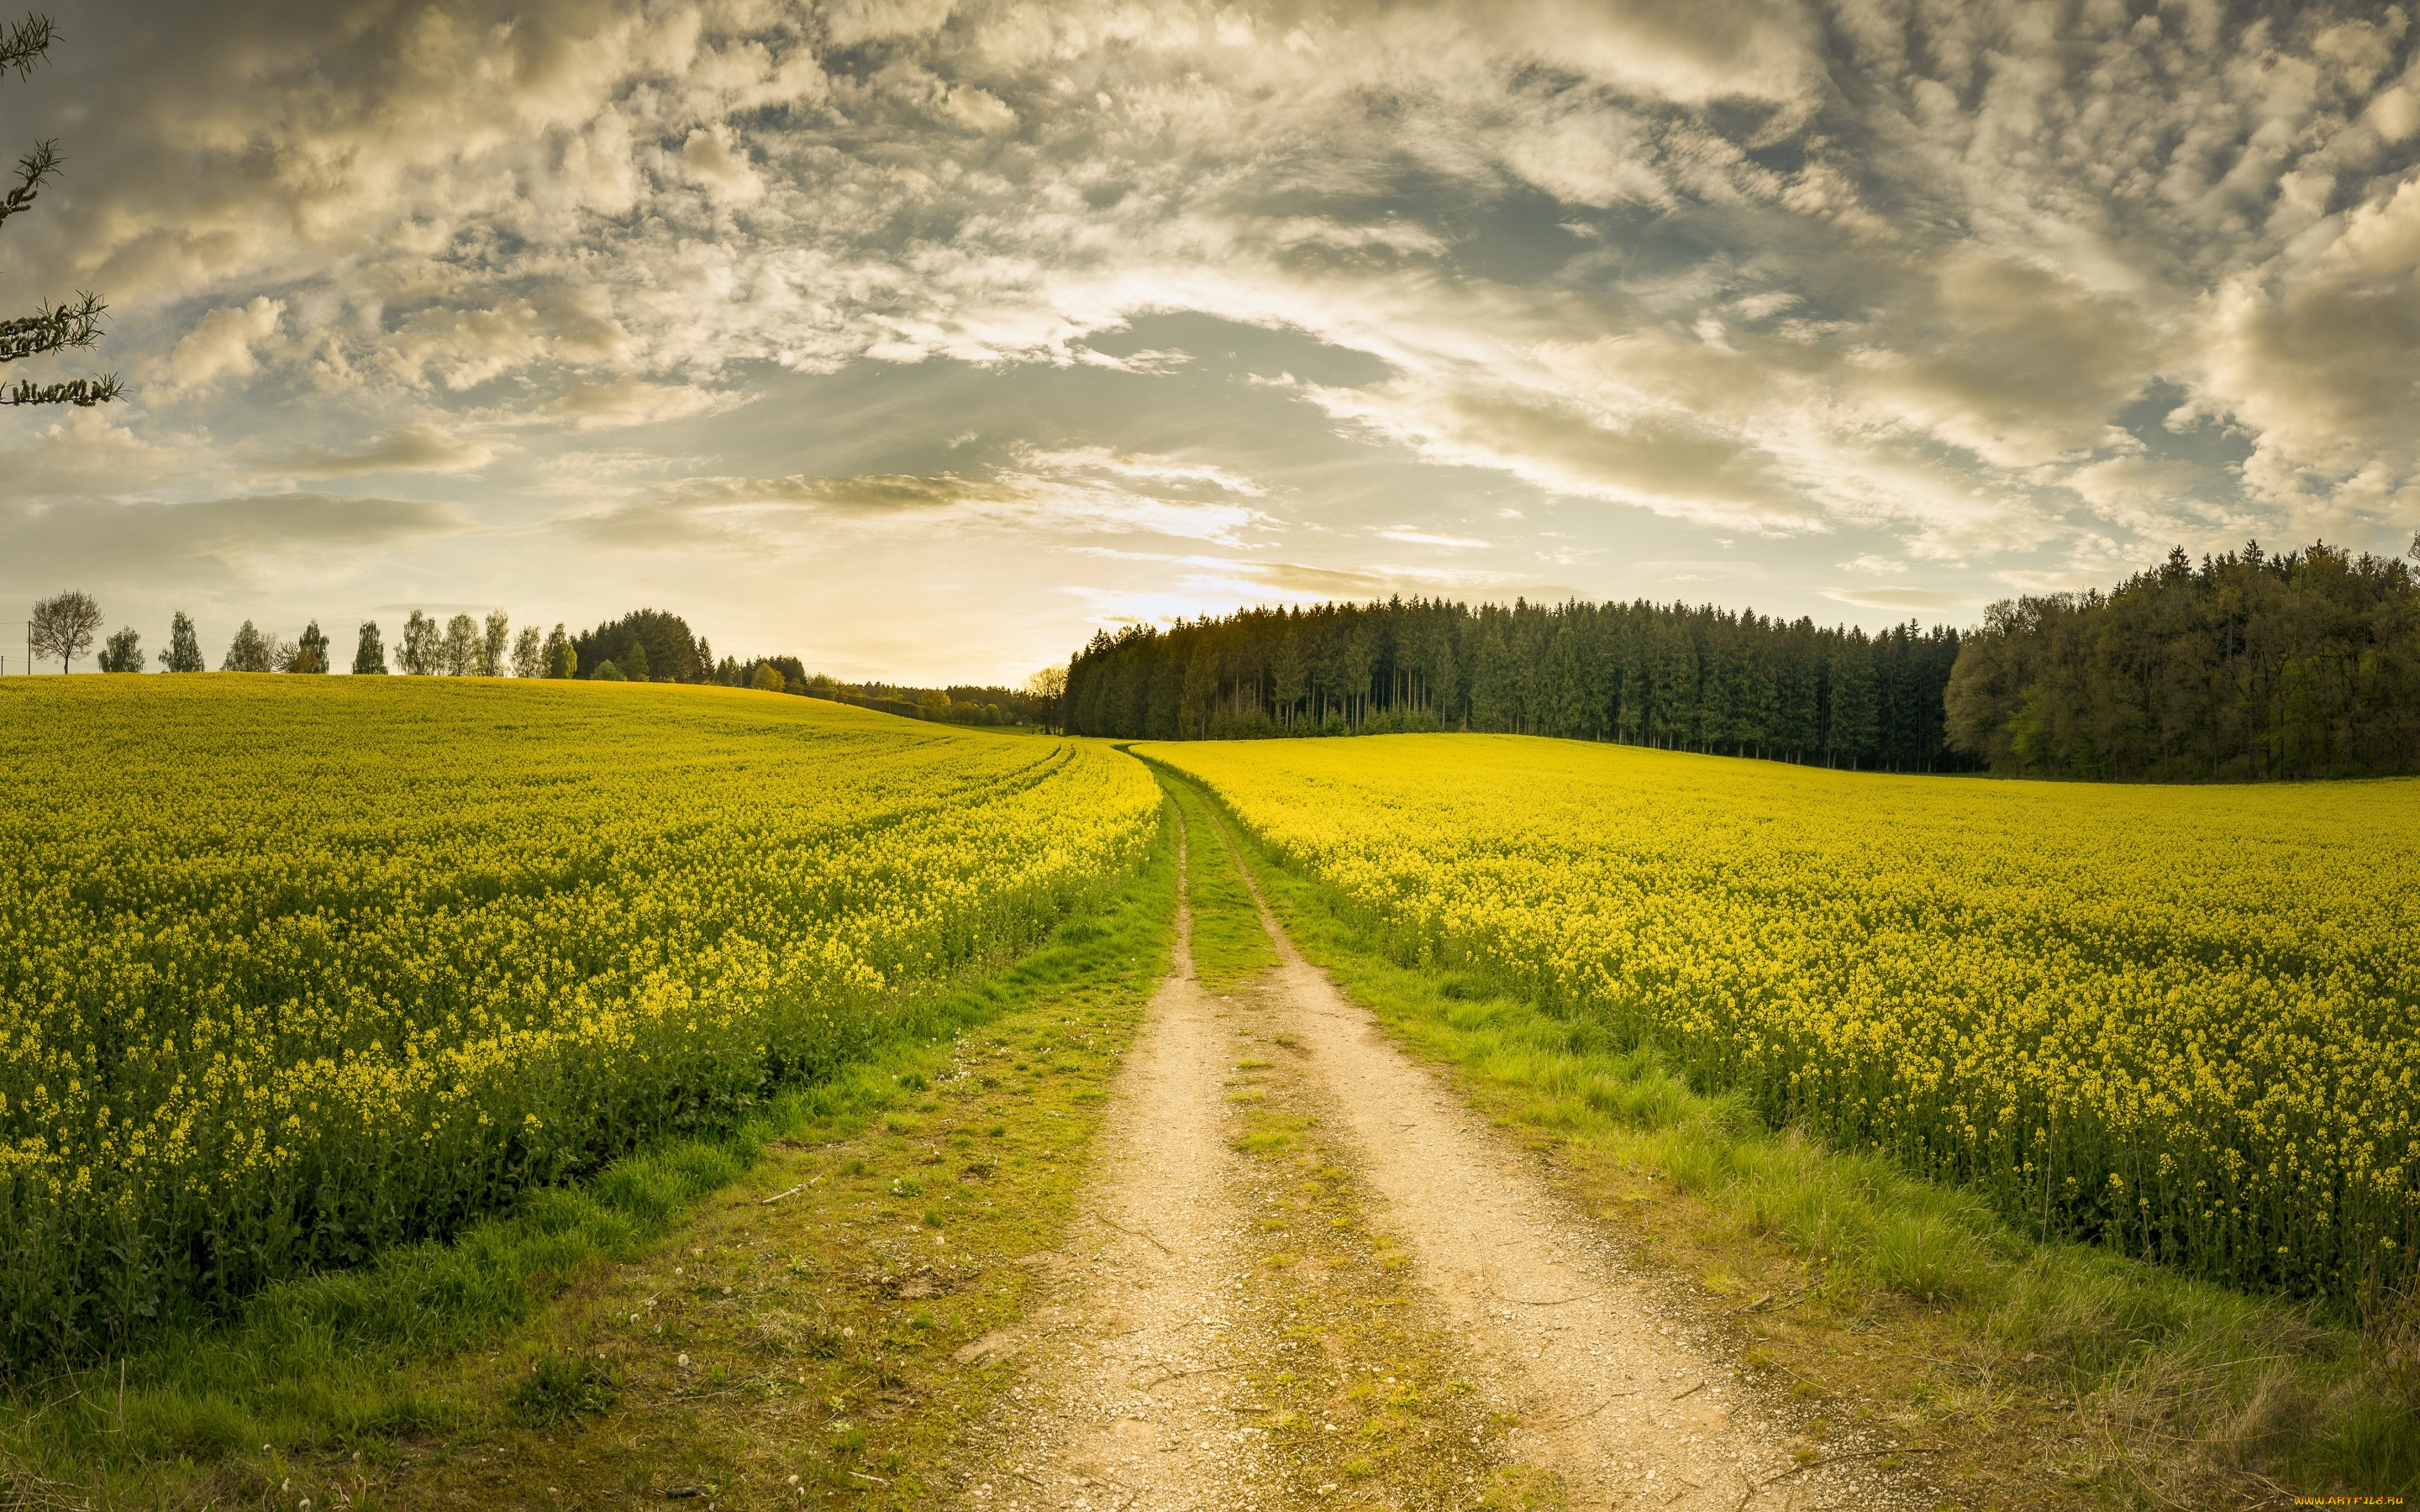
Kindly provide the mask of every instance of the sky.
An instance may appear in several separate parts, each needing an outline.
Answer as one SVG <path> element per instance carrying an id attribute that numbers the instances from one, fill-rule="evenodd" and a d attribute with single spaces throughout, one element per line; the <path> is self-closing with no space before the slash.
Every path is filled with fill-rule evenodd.
<path id="1" fill-rule="evenodd" d="M 0 409 L 0 625 L 39 595 L 76 587 L 160 650 L 175 609 L 193 614 L 213 665 L 240 620 L 289 638 L 314 619 L 346 650 L 359 620 L 489 610 L 578 629 L 644 605 L 682 612 L 721 655 L 790 654 L 839 677 L 1017 683 L 1106 626 L 1333 597 L 1676 598 L 1833 623 L 1971 625 L 1998 598 L 2108 584 L 2166 553 L 2313 541 L 2400 552 L 2420 520 L 2420 50 L 2405 8 L 1994 0 L 1491 0 L 1343 4 L 466 0 L 67 1 L 48 62 L 0 83 L 0 149 L 57 138 L 65 174 L 0 229 L 5 314 L 90 288 L 111 307 L 101 347 L 0 369 L 8 379 L 117 372 L 129 394 L 106 408 Z"/>

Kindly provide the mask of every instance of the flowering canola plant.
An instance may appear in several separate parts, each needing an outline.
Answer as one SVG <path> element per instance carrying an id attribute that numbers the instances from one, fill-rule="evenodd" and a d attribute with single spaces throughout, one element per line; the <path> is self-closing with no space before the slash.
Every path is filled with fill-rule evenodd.
<path id="1" fill-rule="evenodd" d="M 106 1348 L 148 1320 L 222 1309 L 269 1279 L 361 1260 L 384 1246 L 436 1234 L 665 1132 L 726 1125 L 776 1083 L 804 1079 L 860 1050 L 923 991 L 1031 942 L 1140 859 L 1157 825 L 1158 791 L 1137 763 L 1090 743 L 982 733 L 768 694 L 691 687 L 454 680 L 189 676 L 54 679 L 0 684 L 0 767 L 16 779 L 0 815 L 0 1367 Z"/>
<path id="2" fill-rule="evenodd" d="M 1738 1089 L 1775 1123 L 1794 1121 L 1987 1193 L 2025 1231 L 2086 1236 L 2212 1278 L 2340 1300 L 2412 1276 L 2420 1196 L 2420 781 L 2248 787 L 2086 786 L 1838 773 L 1790 765 L 1507 736 L 1415 735 L 1352 740 L 1151 745 L 1137 749 L 1202 779 L 1284 860 L 1325 881 L 1404 959 L 1463 969 L 1665 1046 L 1699 1087 Z"/>

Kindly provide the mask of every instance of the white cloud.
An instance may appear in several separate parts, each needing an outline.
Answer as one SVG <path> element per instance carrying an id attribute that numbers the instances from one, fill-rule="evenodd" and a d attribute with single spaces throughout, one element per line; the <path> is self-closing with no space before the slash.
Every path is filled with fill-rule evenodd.
<path id="1" fill-rule="evenodd" d="M 748 402 L 749 394 L 673 384 L 650 384 L 631 378 L 615 381 L 581 383 L 566 389 L 547 409 L 547 415 L 566 420 L 580 430 L 616 428 L 721 412 Z"/>
<path id="2" fill-rule="evenodd" d="M 240 306 L 216 308 L 205 314 L 168 354 L 161 370 L 170 390 L 192 391 L 205 388 L 223 378 L 245 378 L 257 372 L 259 364 L 254 348 L 276 335 L 285 309 L 284 302 L 258 295 Z"/>
<path id="3" fill-rule="evenodd" d="M 113 301 L 108 362 L 157 380 L 104 442 L 117 479 L 10 430 L 43 486 L 118 500 L 232 491 L 266 464 L 298 478 L 431 473 L 498 511 L 571 486 L 542 455 L 565 432 L 608 431 L 656 460 L 615 464 L 562 527 L 761 548 L 804 510 L 873 540 L 956 528 L 1233 543 L 1368 540 L 1373 520 L 1487 517 L 1535 548 L 1537 493 L 1653 532 L 1750 533 L 1798 563 L 1797 592 L 1824 593 L 1844 531 L 1886 532 L 1912 594 L 1947 563 L 2057 559 L 2234 532 L 2381 534 L 2420 509 L 2420 43 L 2397 14 L 2079 9 L 2055 26 L 2021 0 L 1926 8 L 1722 0 L 1684 8 L 1532 0 L 1291 9 L 1204 0 L 843 0 L 818 8 L 571 0 L 167 8 L 84 0 L 68 31 L 79 71 L 23 85 L 75 156 L 75 184 L 0 238 L 0 274 L 27 287 L 94 285 Z M 719 455 L 704 434 L 767 387 L 768 373 L 833 374 L 887 364 L 965 364 L 968 414 L 866 409 L 800 414 L 797 435 L 863 426 L 858 455 Z M 1274 480 L 1244 464 L 1277 394 L 1384 462 L 1509 493 L 1478 511 L 1369 502 L 1350 468 Z M 1114 359 L 1091 338 L 1190 315 L 1263 331 L 1300 380 L 1256 389 L 1190 332 Z M 1001 413 L 1043 369 L 1099 380 L 1056 418 Z M 932 478 L 947 464 L 971 481 L 931 508 L 877 508 L 875 479 Z M 2141 399 L 2181 393 L 2195 426 L 2126 434 Z M 904 440 L 922 425 L 986 440 L 948 464 Z"/>
<path id="4" fill-rule="evenodd" d="M 1920 589 L 1863 588 L 1825 590 L 1824 596 L 1845 604 L 1867 609 L 1916 611 L 1936 611 L 1971 606 L 1979 602 L 1970 594 Z"/>
<path id="5" fill-rule="evenodd" d="M 463 472 L 482 468 L 498 455 L 494 444 L 463 439 L 435 425 L 409 423 L 370 438 L 361 445 L 349 448 L 297 444 L 263 460 L 262 471 L 291 477 L 330 478 L 388 472 Z"/>
<path id="6" fill-rule="evenodd" d="M 1400 543 L 1438 547 L 1455 549 L 1476 549 L 1487 548 L 1491 543 L 1481 539 L 1418 530 L 1406 527 L 1381 529 L 1377 533 L 1383 538 Z"/>

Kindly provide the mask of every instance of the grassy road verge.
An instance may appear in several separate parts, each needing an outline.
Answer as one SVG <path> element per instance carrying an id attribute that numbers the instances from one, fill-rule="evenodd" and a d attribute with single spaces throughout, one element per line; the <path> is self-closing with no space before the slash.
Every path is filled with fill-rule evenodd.
<path id="1" fill-rule="evenodd" d="M 1549 1155 L 1575 1201 L 1623 1234 L 1648 1264 L 1686 1279 L 1708 1312 L 1728 1315 L 1752 1364 L 1835 1415 L 1881 1414 L 1956 1448 L 1943 1468 L 1966 1505 L 2286 1504 L 2296 1492 L 2420 1493 L 2420 1338 L 2408 1311 L 2364 1331 L 2327 1325 L 2304 1309 L 2227 1290 L 2084 1246 L 2034 1242 L 1960 1193 L 1909 1178 L 1885 1161 L 1833 1151 L 1792 1131 L 1769 1131 L 1734 1099 L 1699 1094 L 1667 1069 L 1652 1045 L 1621 1044 L 1587 1019 L 1560 1016 L 1464 974 L 1406 968 L 1377 950 L 1330 889 L 1277 864 L 1209 797 L 1296 946 L 1417 1053 L 1451 1068 L 1474 1103 Z"/>
<path id="2" fill-rule="evenodd" d="M 1174 841 L 1166 834 L 1137 878 L 1004 971 L 920 1006 L 894 1040 L 830 1082 L 784 1093 L 727 1139 L 666 1142 L 627 1158 L 582 1185 L 542 1191 L 451 1243 L 399 1250 L 361 1270 L 269 1288 L 232 1327 L 171 1336 L 129 1360 L 13 1388 L 0 1403 L 0 1507 L 589 1505 L 681 1491 L 710 1505 L 923 1506 L 954 1426 L 987 1401 L 1001 1373 L 979 1341 L 1021 1309 L 1032 1281 L 1019 1257 L 1050 1247 L 1066 1222 L 1105 1084 L 1170 956 Z"/>

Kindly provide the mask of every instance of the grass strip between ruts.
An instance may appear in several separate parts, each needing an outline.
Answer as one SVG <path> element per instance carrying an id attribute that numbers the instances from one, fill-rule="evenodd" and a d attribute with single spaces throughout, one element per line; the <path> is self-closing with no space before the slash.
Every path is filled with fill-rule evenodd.
<path id="1" fill-rule="evenodd" d="M 667 1140 L 618 1161 L 587 1182 L 539 1191 L 448 1243 L 411 1245 L 362 1268 L 267 1288 L 234 1324 L 166 1337 L 132 1358 L 13 1388 L 0 1402 L 0 1506 L 415 1505 L 464 1495 L 479 1504 L 584 1504 L 591 1494 L 758 1484 L 753 1501 L 816 1505 L 827 1490 L 846 1487 L 851 1506 L 926 1504 L 919 1479 L 945 1458 L 948 1425 L 985 1401 L 998 1374 L 954 1353 L 1019 1312 L 1032 1279 L 1014 1260 L 1052 1244 L 1066 1223 L 1104 1086 L 1168 963 L 1175 887 L 1172 824 L 1140 872 L 1005 969 L 909 1007 L 895 1037 L 828 1082 L 783 1091 L 725 1138 Z M 741 1417 L 812 1415 L 811 1432 L 730 1433 Z M 635 1449 L 607 1457 L 583 1442 L 582 1422 L 610 1423 Z M 908 1381 L 935 1399 L 913 1412 L 901 1407 Z"/>
<path id="2" fill-rule="evenodd" d="M 1211 791 L 1202 790 L 1298 949 L 1417 1053 L 1452 1067 L 1476 1103 L 1557 1153 L 1578 1198 L 1635 1236 L 1651 1259 L 1694 1278 L 1707 1306 L 1737 1313 L 1751 1363 L 1770 1366 L 1795 1395 L 1839 1399 L 1842 1412 L 1886 1412 L 1955 1446 L 1944 1469 L 1982 1505 L 2037 1502 L 2045 1493 L 2165 1506 L 2330 1492 L 2420 1495 L 2420 1325 L 2409 1311 L 2368 1334 L 2319 1324 L 2304 1308 L 2242 1294 L 2089 1247 L 2019 1235 L 1967 1195 L 1911 1177 L 1880 1157 L 1831 1149 L 1793 1130 L 1769 1130 L 1736 1098 L 1697 1091 L 1665 1066 L 1652 1044 L 1618 1043 L 1602 1026 L 1505 994 L 1471 974 L 1404 966 L 1373 947 L 1337 891 L 1276 861 Z M 1182 793 L 1195 782 L 1162 766 L 1162 777 Z"/>

